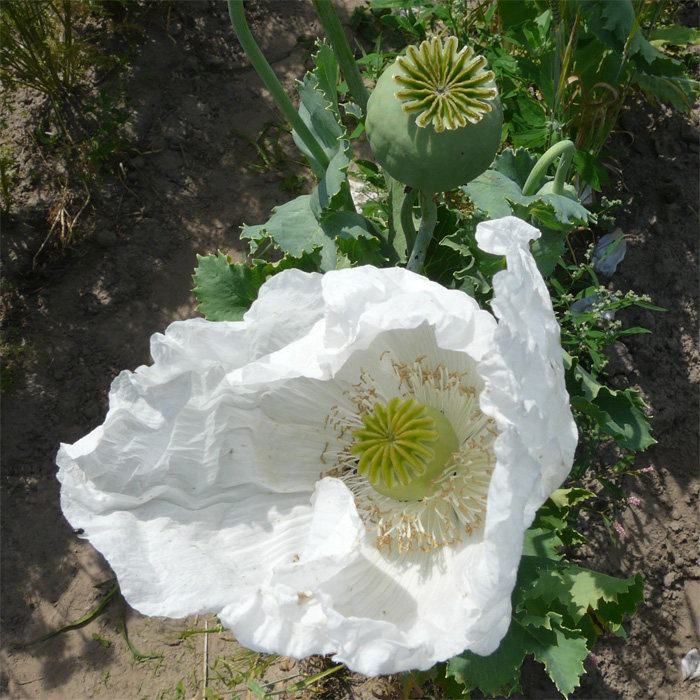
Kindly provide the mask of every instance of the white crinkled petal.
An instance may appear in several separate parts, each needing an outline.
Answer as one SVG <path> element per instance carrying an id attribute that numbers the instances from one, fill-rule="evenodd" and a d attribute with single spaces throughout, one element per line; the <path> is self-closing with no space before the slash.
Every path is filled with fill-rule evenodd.
<path id="1" fill-rule="evenodd" d="M 478 224 L 476 235 L 479 246 L 487 252 L 506 257 L 507 269 L 497 273 L 493 280 L 494 293 L 492 304 L 498 323 L 491 349 L 477 369 L 486 384 L 480 398 L 481 411 L 495 419 L 500 432 L 494 446 L 497 462 L 489 487 L 488 506 L 484 538 L 493 555 L 485 557 L 476 577 L 482 598 L 501 608 L 502 616 L 492 612 L 480 621 L 479 628 L 488 629 L 489 620 L 506 632 L 510 618 L 510 607 L 504 611 L 501 604 L 513 587 L 522 550 L 523 534 L 534 518 L 536 512 L 552 491 L 559 487 L 570 471 L 578 438 L 566 391 L 559 330 L 546 287 L 529 249 L 529 242 L 541 235 L 537 229 L 513 216 Z M 473 647 L 473 652 L 490 654 L 498 645 L 485 643 Z"/>
<path id="2" fill-rule="evenodd" d="M 478 224 L 476 235 L 479 246 L 487 252 L 506 257 L 507 269 L 496 274 L 493 279 L 494 295 L 491 305 L 499 321 L 492 349 L 480 366 L 479 372 L 486 382 L 486 388 L 481 397 L 482 411 L 494 417 L 501 432 L 515 431 L 533 460 L 539 464 L 541 473 L 528 501 L 528 526 L 536 511 L 553 491 L 559 487 L 570 471 L 578 437 L 566 390 L 559 328 L 547 289 L 529 249 L 529 242 L 541 236 L 539 231 L 516 217 L 507 217 Z"/>
<path id="3" fill-rule="evenodd" d="M 151 353 L 154 365 L 140 367 L 135 371 L 144 375 L 155 383 L 165 382 L 171 377 L 189 370 L 203 370 L 210 367 L 224 367 L 228 371 L 239 370 L 252 362 L 266 362 L 269 356 L 297 342 L 309 342 L 309 336 L 315 324 L 324 317 L 323 300 L 320 292 L 322 278 L 320 274 L 289 270 L 284 272 L 284 278 L 273 277 L 261 288 L 259 296 L 240 323 L 221 322 L 215 323 L 200 318 L 172 323 L 163 334 L 157 333 L 151 338 Z M 290 368 L 277 368 L 278 376 Z"/>
<path id="4" fill-rule="evenodd" d="M 154 365 L 121 374 L 113 384 L 106 422 L 74 445 L 62 445 L 58 457 L 63 512 L 74 527 L 81 528 L 112 565 L 128 601 L 145 614 L 179 616 L 213 611 L 251 648 L 293 656 L 332 653 L 353 670 L 371 675 L 427 668 L 468 648 L 483 654 L 495 649 L 509 627 L 511 597 L 525 530 L 539 504 L 566 475 L 574 445 L 562 375 L 558 332 L 546 291 L 527 247 L 534 229 L 513 219 L 479 226 L 478 236 L 483 248 L 507 257 L 508 270 L 496 276 L 494 304 L 498 322 L 471 298 L 402 269 L 353 268 L 319 275 L 290 270 L 275 276 L 261 288 L 259 297 L 241 323 L 178 322 L 152 340 Z M 328 471 L 334 433 L 328 423 L 334 408 L 352 412 L 352 390 L 361 372 L 377 372 L 376 389 L 386 395 L 399 379 L 383 376 L 377 366 L 385 350 L 409 365 L 426 352 L 435 354 L 434 362 L 476 367 L 487 385 L 480 398 L 483 412 L 494 417 L 501 433 L 495 444 L 496 465 L 490 484 L 485 528 L 447 547 L 401 555 L 378 550 L 374 533 L 366 528 L 352 493 L 341 479 L 321 476 Z"/>
<path id="5" fill-rule="evenodd" d="M 481 309 L 473 298 L 455 290 L 448 290 L 424 277 L 400 268 L 379 269 L 369 266 L 357 268 L 334 271 L 325 274 L 323 280 L 323 293 L 326 304 L 326 315 L 324 345 L 329 359 L 334 368 L 356 349 L 367 347 L 380 331 L 392 329 L 412 329 L 426 323 L 434 327 L 438 343 L 443 348 L 467 353 L 478 362 L 490 346 L 495 324 L 491 314 Z"/>

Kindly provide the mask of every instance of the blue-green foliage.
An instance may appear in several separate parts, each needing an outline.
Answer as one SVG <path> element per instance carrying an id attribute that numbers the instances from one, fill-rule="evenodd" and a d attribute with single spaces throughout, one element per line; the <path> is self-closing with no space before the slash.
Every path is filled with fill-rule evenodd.
<path id="1" fill-rule="evenodd" d="M 560 546 L 580 542 L 585 539 L 572 526 L 581 503 L 593 497 L 593 492 L 578 488 L 557 490 L 540 510 L 535 521 L 526 534 L 516 587 L 513 596 L 513 614 L 509 631 L 497 650 L 485 658 L 468 651 L 453 658 L 447 664 L 446 673 L 462 685 L 463 695 L 476 688 L 486 694 L 507 695 L 519 688 L 520 669 L 525 658 L 530 655 L 542 663 L 560 692 L 566 697 L 575 690 L 584 671 L 583 662 L 593 648 L 597 636 L 604 631 L 624 634 L 621 625 L 626 615 L 633 615 L 643 598 L 644 583 L 641 575 L 626 579 L 619 579 L 580 567 L 569 562 L 557 551 Z"/>

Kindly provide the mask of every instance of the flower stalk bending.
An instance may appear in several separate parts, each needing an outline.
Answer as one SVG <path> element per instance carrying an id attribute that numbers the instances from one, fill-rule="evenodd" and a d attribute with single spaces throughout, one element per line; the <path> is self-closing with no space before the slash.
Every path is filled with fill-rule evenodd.
<path id="1" fill-rule="evenodd" d="M 293 128 L 323 168 L 327 168 L 329 164 L 329 159 L 321 146 L 301 118 L 255 41 L 247 25 L 242 0 L 228 0 L 229 14 L 234 31 L 250 61 L 280 109 Z"/>
<path id="2" fill-rule="evenodd" d="M 557 194 L 565 194 L 564 189 L 565 179 L 575 152 L 575 146 L 573 142 L 569 140 L 564 140 L 555 144 L 546 151 L 539 159 L 530 173 L 523 187 L 522 194 L 527 196 L 535 194 L 538 185 L 546 173 L 550 165 L 560 156 L 560 159 L 550 193 Z"/>

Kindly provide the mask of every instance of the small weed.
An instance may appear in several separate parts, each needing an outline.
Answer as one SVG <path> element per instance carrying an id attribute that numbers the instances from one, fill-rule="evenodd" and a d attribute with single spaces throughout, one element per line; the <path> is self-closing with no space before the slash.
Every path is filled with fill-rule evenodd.
<path id="1" fill-rule="evenodd" d="M 104 0 L 77 2 L 70 0 L 13 0 L 0 6 L 0 75 L 4 90 L 3 105 L 12 108 L 7 95 L 20 86 L 36 90 L 49 97 L 49 109 L 44 112 L 41 126 L 32 131 L 32 137 L 48 171 L 26 173 L 30 183 L 37 186 L 39 178 L 51 183 L 59 193 L 48 213 L 48 232 L 33 260 L 48 246 L 64 249 L 74 244 L 79 232 L 76 226 L 91 199 L 90 181 L 98 172 L 111 167 L 115 154 L 127 146 L 123 127 L 131 114 L 124 109 L 124 94 L 113 96 L 103 90 L 91 99 L 86 90 L 97 74 L 124 67 L 129 59 L 124 54 L 99 51 L 95 26 L 119 35 L 127 28 L 125 19 L 120 26 Z M 9 149 L 0 148 L 0 203 L 3 217 L 14 204 L 13 192 L 16 166 Z M 52 169 L 54 162 L 61 163 L 61 168 Z M 81 198 L 80 189 L 86 194 Z"/>
<path id="2" fill-rule="evenodd" d="M 23 364 L 27 361 L 37 356 L 36 350 L 30 346 L 22 344 L 21 340 L 16 337 L 19 335 L 18 331 L 12 329 L 3 331 L 0 335 L 0 394 L 10 390 L 20 374 Z"/>
<path id="3" fill-rule="evenodd" d="M 306 177 L 294 174 L 295 173 L 287 173 L 282 180 L 281 187 L 284 191 L 287 191 L 293 194 L 299 194 L 303 191 L 308 181 Z"/>
<path id="4" fill-rule="evenodd" d="M 111 642 L 106 638 L 98 633 L 93 633 L 92 638 L 104 647 L 106 648 L 110 646 Z"/>
<path id="5" fill-rule="evenodd" d="M 179 681 L 175 689 L 175 695 L 171 696 L 170 700 L 184 700 L 185 696 L 185 692 L 184 687 L 182 681 Z M 162 699 L 165 700 L 165 698 Z"/>
<path id="6" fill-rule="evenodd" d="M 292 133 L 289 125 L 272 122 L 266 122 L 256 136 L 252 138 L 243 132 L 236 129 L 231 130 L 232 135 L 245 141 L 254 147 L 261 163 L 249 163 L 250 167 L 262 171 L 279 171 L 290 162 L 290 158 L 285 152 L 281 142 L 283 135 Z"/>
<path id="7" fill-rule="evenodd" d="M 110 673 L 109 671 L 105 671 L 103 675 L 102 682 L 106 688 L 111 688 L 115 686 L 110 682 Z"/>
<path id="8" fill-rule="evenodd" d="M 47 95 L 55 101 L 76 91 L 82 64 L 86 61 L 85 44 L 76 39 L 74 32 L 75 13 L 80 9 L 79 4 L 66 0 L 46 0 L 39 2 L 28 0 L 19 0 L 15 2 L 4 2 L 0 8 L 2 31 L 0 46 L 0 62 L 5 80 L 10 88 L 20 85 L 31 87 Z"/>
<path id="9" fill-rule="evenodd" d="M 83 181 L 86 197 L 75 214 L 71 214 L 71 209 L 75 210 L 73 206 L 73 198 L 67 186 L 63 186 L 60 200 L 49 210 L 48 222 L 50 226 L 49 232 L 33 257 L 33 265 L 35 266 L 40 255 L 47 245 L 54 237 L 55 232 L 57 232 L 57 241 L 60 248 L 65 249 L 72 243 L 78 232 L 76 225 L 90 201 L 90 192 Z"/>
<path id="10" fill-rule="evenodd" d="M 100 91 L 99 95 L 93 103 L 85 105 L 84 111 L 93 115 L 96 119 L 97 125 L 92 135 L 85 143 L 85 156 L 90 166 L 95 170 L 101 169 L 119 149 L 124 147 L 125 143 L 122 138 L 121 129 L 129 117 L 129 113 L 117 107 L 115 100 L 104 91 Z"/>
<path id="11" fill-rule="evenodd" d="M 0 147 L 0 196 L 2 200 L 2 213 L 9 213 L 14 201 L 13 190 L 16 179 L 16 175 L 15 171 L 16 163 L 9 148 L 5 147 Z"/>

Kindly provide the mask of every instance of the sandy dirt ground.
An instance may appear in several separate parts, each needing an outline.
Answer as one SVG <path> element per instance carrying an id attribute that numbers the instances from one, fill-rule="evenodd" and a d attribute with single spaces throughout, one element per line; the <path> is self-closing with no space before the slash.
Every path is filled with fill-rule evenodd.
<path id="1" fill-rule="evenodd" d="M 280 135 L 280 154 L 267 169 L 252 142 L 268 122 L 282 121 L 234 37 L 223 2 L 137 2 L 129 11 L 129 31 L 104 39 L 105 49 L 127 56 L 120 70 L 94 76 L 93 95 L 105 90 L 129 112 L 124 128 L 125 145 L 86 187 L 64 187 L 74 166 L 59 147 L 50 152 L 36 144 L 36 131 L 50 128 L 48 105 L 40 95 L 24 89 L 13 97 L 2 142 L 12 148 L 18 168 L 12 217 L 3 222 L 2 324 L 10 386 L 2 393 L 2 634 L 0 692 L 6 698 L 149 698 L 193 698 L 204 692 L 205 671 L 212 689 L 225 659 L 247 669 L 241 649 L 227 632 L 207 635 L 196 634 L 182 638 L 179 633 L 215 626 L 214 618 L 150 619 L 121 607 L 116 596 L 93 622 L 29 647 L 25 643 L 82 617 L 102 599 L 108 589 L 93 587 L 113 576 L 103 558 L 71 529 L 60 513 L 55 457 L 60 442 L 72 443 L 103 422 L 111 380 L 121 371 L 149 362 L 148 338 L 175 320 L 197 316 L 190 283 L 197 256 L 222 250 L 240 259 L 239 226 L 265 222 L 272 207 L 296 195 L 293 189 L 311 181 L 286 134 Z M 680 683 L 680 658 L 700 641 L 700 566 L 698 562 L 698 381 L 698 164 L 700 140 L 698 109 L 689 117 L 640 102 L 626 112 L 610 146 L 613 186 L 608 194 L 624 201 L 618 223 L 628 237 L 628 253 L 611 285 L 649 295 L 666 313 L 626 310 L 623 323 L 651 328 L 653 334 L 628 337 L 611 352 L 613 386 L 639 388 L 654 415 L 655 446 L 639 459 L 639 467 L 654 467 L 648 476 L 630 477 L 625 489 L 643 502 L 622 517 L 627 537 L 615 545 L 594 520 L 585 532 L 592 540 L 579 555 L 588 566 L 619 576 L 644 573 L 647 599 L 628 627 L 628 642 L 607 635 L 600 641 L 575 698 L 698 698 L 700 689 Z M 319 27 L 309 2 L 254 2 L 248 11 L 251 28 L 289 93 L 304 71 Z M 327 689 L 325 697 L 401 697 L 398 685 L 351 676 Z M 539 664 L 528 663 L 523 676 L 523 698 L 557 697 Z M 268 679 L 315 671 L 323 662 L 274 661 L 267 671 Z M 86 204 L 69 245 L 61 246 L 60 226 L 48 235 L 61 205 L 69 220 Z M 159 658 L 136 660 L 122 636 L 122 618 L 135 649 Z"/>

